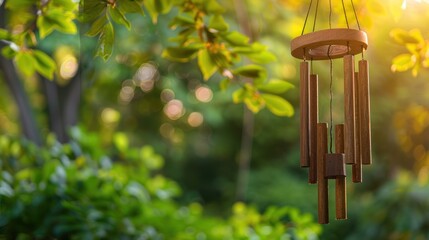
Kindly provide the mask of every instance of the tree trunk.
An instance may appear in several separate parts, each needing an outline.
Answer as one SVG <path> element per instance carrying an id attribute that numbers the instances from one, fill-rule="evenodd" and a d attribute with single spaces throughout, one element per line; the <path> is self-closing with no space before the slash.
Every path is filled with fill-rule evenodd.
<path id="1" fill-rule="evenodd" d="M 14 65 L 12 61 L 3 57 L 4 56 L 0 55 L 0 69 L 3 74 L 3 78 L 13 97 L 15 101 L 17 107 L 19 111 L 19 117 L 21 125 L 21 130 L 23 135 L 30 140 L 39 146 L 42 145 L 42 140 L 37 121 L 36 120 L 26 92 L 19 78 Z M 0 28 L 6 28 L 5 12 L 5 1 L 0 7 Z M 0 42 L 0 49 L 6 45 Z"/>

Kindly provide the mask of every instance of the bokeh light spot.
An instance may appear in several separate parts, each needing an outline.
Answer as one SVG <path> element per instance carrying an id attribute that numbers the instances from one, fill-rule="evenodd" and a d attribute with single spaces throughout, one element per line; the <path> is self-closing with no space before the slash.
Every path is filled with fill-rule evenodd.
<path id="1" fill-rule="evenodd" d="M 172 120 L 176 120 L 183 116 L 185 112 L 185 110 L 182 102 L 176 99 L 169 101 L 164 107 L 164 112 L 166 116 Z"/>
<path id="2" fill-rule="evenodd" d="M 162 89 L 161 95 L 160 97 L 163 102 L 166 103 L 174 99 L 175 97 L 175 93 L 170 89 L 164 89 L 163 91 Z"/>
<path id="3" fill-rule="evenodd" d="M 203 115 L 201 113 L 197 112 L 193 112 L 189 115 L 188 120 L 188 124 L 192 127 L 197 127 L 201 125 L 203 123 L 204 119 Z"/>
<path id="4" fill-rule="evenodd" d="M 211 101 L 213 97 L 213 93 L 211 89 L 207 87 L 203 86 L 201 86 L 196 89 L 195 94 L 196 98 L 201 102 L 209 102 Z"/>

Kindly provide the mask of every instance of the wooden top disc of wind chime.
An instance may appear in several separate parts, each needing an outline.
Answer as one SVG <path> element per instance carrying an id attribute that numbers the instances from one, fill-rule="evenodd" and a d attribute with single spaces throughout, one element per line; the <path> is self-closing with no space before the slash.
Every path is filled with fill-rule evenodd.
<path id="1" fill-rule="evenodd" d="M 292 56 L 299 59 L 318 60 L 325 60 L 339 58 L 348 55 L 355 55 L 361 53 L 365 49 L 367 49 L 368 43 L 367 34 L 363 31 L 355 29 L 341 28 L 337 28 L 335 29 L 326 29 L 302 35 L 296 38 L 291 41 L 291 52 Z M 328 53 L 328 48 L 329 50 L 329 56 Z"/>

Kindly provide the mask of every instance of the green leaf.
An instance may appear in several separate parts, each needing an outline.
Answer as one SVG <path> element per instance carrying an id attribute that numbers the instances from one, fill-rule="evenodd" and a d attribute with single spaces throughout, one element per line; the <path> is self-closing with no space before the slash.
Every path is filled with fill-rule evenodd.
<path id="1" fill-rule="evenodd" d="M 226 41 L 233 46 L 248 46 L 249 38 L 246 36 L 236 31 L 232 31 L 234 32 L 229 32 L 225 34 L 221 34 L 220 36 Z"/>
<path id="2" fill-rule="evenodd" d="M 44 38 L 48 35 L 54 30 L 57 30 L 69 34 L 73 34 L 77 33 L 77 28 L 73 20 L 74 15 L 68 12 L 64 12 L 61 8 L 49 8 L 43 15 L 39 16 L 36 22 L 40 32 L 40 38 Z"/>
<path id="3" fill-rule="evenodd" d="M 98 47 L 96 55 L 101 57 L 106 61 L 108 60 L 111 55 L 113 50 L 114 36 L 114 30 L 112 25 L 109 21 L 104 27 L 100 35 L 98 42 Z"/>
<path id="4" fill-rule="evenodd" d="M 240 88 L 233 92 L 232 96 L 233 100 L 233 102 L 237 104 L 238 103 L 243 102 L 246 97 L 248 94 L 248 92 L 246 88 Z"/>
<path id="5" fill-rule="evenodd" d="M 15 58 L 15 61 L 18 68 L 24 75 L 25 77 L 29 77 L 33 75 L 35 71 L 36 60 L 30 51 L 22 51 L 18 52 Z"/>
<path id="6" fill-rule="evenodd" d="M 258 86 L 257 88 L 261 91 L 268 92 L 268 93 L 279 94 L 283 93 L 289 90 L 290 89 L 294 88 L 294 85 L 288 82 L 278 79 L 272 79 L 267 83 L 263 85 Z"/>
<path id="7" fill-rule="evenodd" d="M 5 40 L 9 39 L 9 35 L 10 35 L 8 31 L 5 29 L 1 29 L 0 27 L 0 40 Z"/>
<path id="8" fill-rule="evenodd" d="M 203 75 L 204 80 L 208 80 L 218 69 L 218 67 L 215 62 L 212 58 L 209 52 L 206 48 L 205 48 L 198 51 L 198 64 L 201 71 Z"/>
<path id="9" fill-rule="evenodd" d="M 130 23 L 126 18 L 122 12 L 116 7 L 109 7 L 108 10 L 109 10 L 109 14 L 114 21 L 119 24 L 126 26 L 128 30 L 131 28 L 131 24 Z"/>
<path id="10" fill-rule="evenodd" d="M 393 29 L 390 33 L 390 35 L 397 43 L 402 45 L 407 44 L 418 44 L 423 42 L 424 40 L 419 29 L 414 29 L 408 32 L 402 29 L 400 29 L 396 28 L 398 29 Z"/>
<path id="11" fill-rule="evenodd" d="M 416 62 L 416 58 L 414 55 L 410 54 L 406 53 L 408 54 L 401 54 L 397 56 L 392 60 L 392 64 L 391 69 L 393 72 L 397 72 L 395 71 L 401 72 L 406 71 L 410 69 L 414 66 Z"/>
<path id="12" fill-rule="evenodd" d="M 265 79 L 267 74 L 265 68 L 261 67 L 263 66 L 256 65 L 250 64 L 252 65 L 248 65 L 241 67 L 240 67 L 232 71 L 233 74 L 236 75 L 241 75 L 245 77 L 253 78 L 258 79 Z"/>
<path id="13" fill-rule="evenodd" d="M 174 61 L 185 62 L 186 62 L 194 58 L 200 48 L 188 47 L 168 47 L 163 51 L 162 56 L 163 57 Z"/>
<path id="14" fill-rule="evenodd" d="M 3 56 L 10 59 L 14 58 L 17 54 L 17 51 L 12 47 L 10 46 L 13 44 L 16 46 L 16 45 L 17 44 L 13 43 L 9 45 L 2 48 L 1 52 Z"/>
<path id="15" fill-rule="evenodd" d="M 133 0 L 120 0 L 122 1 L 117 1 L 117 6 L 121 12 L 126 13 L 139 13 L 143 15 L 144 15 L 144 12 L 142 8 L 137 1 Z"/>
<path id="16" fill-rule="evenodd" d="M 215 0 L 204 0 L 203 3 L 204 9 L 206 13 L 219 14 L 223 13 L 224 12 L 224 8 Z"/>
<path id="17" fill-rule="evenodd" d="M 159 14 L 163 14 L 167 13 L 171 10 L 172 6 L 172 1 L 168 0 L 146 0 L 145 2 L 145 6 L 148 11 L 152 17 L 152 21 L 156 23 Z"/>
<path id="18" fill-rule="evenodd" d="M 226 78 L 222 80 L 219 85 L 221 90 L 224 91 L 228 88 L 231 83 L 231 79 L 227 78 Z"/>
<path id="19" fill-rule="evenodd" d="M 263 64 L 269 63 L 271 62 L 275 62 L 277 59 L 275 55 L 270 52 L 266 51 L 264 51 L 264 52 L 248 54 L 245 54 L 249 59 L 256 63 Z"/>
<path id="20" fill-rule="evenodd" d="M 222 15 L 216 14 L 211 17 L 209 22 L 208 27 L 216 30 L 221 32 L 228 31 L 229 26 L 228 25 L 225 21 Z"/>
<path id="21" fill-rule="evenodd" d="M 82 11 L 81 18 L 83 22 L 92 22 L 100 16 L 105 14 L 105 9 L 106 11 L 107 6 L 106 2 L 102 1 L 90 0 L 87 0 L 83 1 L 79 1 L 83 4 L 81 4 Z"/>
<path id="22" fill-rule="evenodd" d="M 53 79 L 53 75 L 55 71 L 56 67 L 56 65 L 53 59 L 43 52 L 38 50 L 34 50 L 33 53 L 34 57 L 36 61 L 35 69 L 43 76 L 51 80 Z"/>
<path id="23" fill-rule="evenodd" d="M 106 16 L 107 15 L 101 15 L 97 20 L 93 22 L 90 28 L 86 34 L 88 36 L 93 37 L 97 35 L 101 32 L 108 20 Z"/>
<path id="24" fill-rule="evenodd" d="M 181 13 L 172 20 L 169 26 L 169 27 L 174 28 L 178 26 L 184 27 L 188 27 L 193 26 L 195 30 L 195 20 L 193 16 L 191 14 L 187 13 Z"/>
<path id="25" fill-rule="evenodd" d="M 261 94 L 261 96 L 264 100 L 267 107 L 272 113 L 278 116 L 285 116 L 289 117 L 293 116 L 294 112 L 293 106 L 287 101 L 284 99 L 278 96 L 270 94 Z"/>
<path id="26" fill-rule="evenodd" d="M 51 33 L 54 29 L 54 24 L 50 19 L 45 17 L 45 16 L 42 15 L 37 18 L 37 26 L 39 30 L 40 38 L 44 38 Z"/>

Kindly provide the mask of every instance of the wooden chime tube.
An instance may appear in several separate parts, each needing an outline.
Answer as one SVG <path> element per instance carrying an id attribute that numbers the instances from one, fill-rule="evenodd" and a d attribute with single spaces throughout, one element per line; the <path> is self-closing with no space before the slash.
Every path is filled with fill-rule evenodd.
<path id="1" fill-rule="evenodd" d="M 359 73 L 355 72 L 355 76 L 354 80 L 355 86 L 355 127 L 356 131 L 355 140 L 356 145 L 355 146 L 355 164 L 352 165 L 352 181 L 356 183 L 362 182 L 362 162 L 361 147 L 361 143 L 360 116 L 360 111 L 361 109 L 359 105 L 359 98 L 360 100 L 359 91 Z"/>
<path id="2" fill-rule="evenodd" d="M 300 117 L 300 163 L 301 167 L 309 167 L 309 125 L 309 90 L 310 70 L 309 63 L 305 61 L 300 64 L 300 88 L 301 86 L 300 95 L 300 112 L 301 110 Z"/>
<path id="3" fill-rule="evenodd" d="M 310 155 L 309 178 L 309 183 L 317 183 L 317 134 L 318 112 L 318 75 L 312 74 L 310 76 L 310 98 L 309 96 L 310 102 L 310 127 L 309 131 L 310 135 Z"/>
<path id="4" fill-rule="evenodd" d="M 325 164 L 326 159 L 325 159 L 327 151 L 327 123 L 318 123 L 317 126 L 317 170 L 318 192 L 318 222 L 321 224 L 325 224 L 329 223 L 328 197 L 328 179 L 325 178 Z"/>
<path id="5" fill-rule="evenodd" d="M 371 144 L 371 133 L 370 110 L 370 106 L 369 83 L 369 73 L 368 62 L 365 60 L 359 60 L 359 95 L 360 117 L 361 144 L 362 164 L 368 165 L 372 163 Z"/>
<path id="6" fill-rule="evenodd" d="M 345 156 L 347 164 L 354 164 L 355 162 L 354 151 L 355 153 L 355 119 L 354 115 L 355 111 L 354 110 L 355 106 L 354 99 L 354 55 L 346 55 L 343 57 L 344 65 L 344 104 L 345 112 L 344 110 L 345 118 L 345 133 L 344 131 L 345 139 Z"/>
<path id="7" fill-rule="evenodd" d="M 336 185 L 335 189 L 336 193 L 336 219 L 347 219 L 347 207 L 346 184 L 346 177 L 337 177 L 336 180 Z M 335 152 L 338 153 L 344 153 L 344 124 L 339 124 L 335 126 Z"/>

